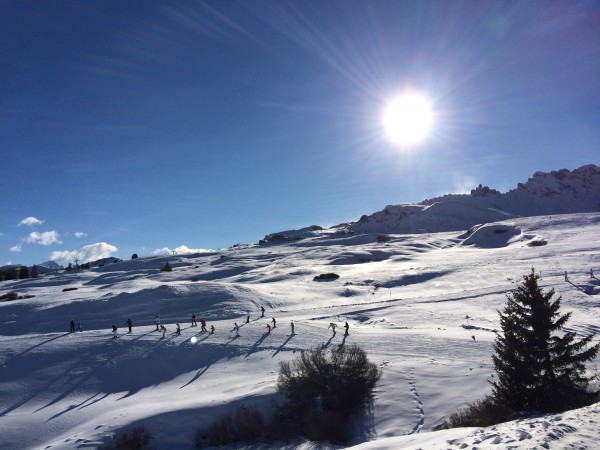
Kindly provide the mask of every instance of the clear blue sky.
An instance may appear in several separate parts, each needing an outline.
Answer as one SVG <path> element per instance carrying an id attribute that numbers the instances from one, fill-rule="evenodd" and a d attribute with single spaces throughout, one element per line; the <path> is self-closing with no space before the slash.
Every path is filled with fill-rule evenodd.
<path id="1" fill-rule="evenodd" d="M 440 194 L 467 191 L 480 183 L 506 192 L 539 170 L 573 169 L 600 160 L 600 4 L 596 1 L 298 1 L 54 1 L 0 1 L 0 263 L 36 264 L 54 257 L 61 263 L 109 254 L 123 258 L 179 247 L 213 249 L 257 241 L 268 233 L 315 224 L 326 226 L 357 219 L 391 204 L 417 202 Z M 411 88 L 428 96 L 436 114 L 432 135 L 419 146 L 406 150 L 387 141 L 381 126 L 381 111 L 394 95 Z"/>

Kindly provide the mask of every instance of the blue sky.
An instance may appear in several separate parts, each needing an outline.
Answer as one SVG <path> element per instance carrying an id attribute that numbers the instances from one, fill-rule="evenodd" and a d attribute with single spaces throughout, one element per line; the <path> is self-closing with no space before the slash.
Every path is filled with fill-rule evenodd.
<path id="1" fill-rule="evenodd" d="M 600 163 L 600 4 L 596 1 L 465 1 L 191 1 L 179 2 L 129 1 L 15 1 L 0 2 L 0 263 L 34 264 L 54 258 L 62 263 L 111 255 L 126 258 L 184 246 L 193 249 L 217 249 L 237 243 L 255 242 L 268 233 L 315 224 L 326 226 L 353 220 L 391 204 L 417 202 L 437 195 L 467 191 L 481 183 L 505 192 L 537 172 Z M 402 149 L 387 140 L 380 124 L 383 108 L 395 95 L 410 89 L 428 97 L 436 114 L 431 136 L 416 147 Z"/>

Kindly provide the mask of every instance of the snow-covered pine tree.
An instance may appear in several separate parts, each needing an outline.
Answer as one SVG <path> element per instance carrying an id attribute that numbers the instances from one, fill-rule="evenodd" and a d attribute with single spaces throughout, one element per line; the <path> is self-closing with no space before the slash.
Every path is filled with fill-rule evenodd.
<path id="1" fill-rule="evenodd" d="M 498 382 L 491 382 L 495 399 L 498 403 L 521 410 L 530 411 L 557 412 L 582 406 L 593 402 L 598 397 L 597 393 L 591 393 L 586 390 L 590 380 L 585 373 L 585 363 L 595 357 L 599 350 L 600 344 L 586 348 L 595 335 L 589 335 L 580 340 L 576 340 L 576 332 L 567 332 L 556 335 L 570 318 L 571 313 L 559 314 L 562 297 L 552 301 L 555 292 L 553 288 L 545 293 L 538 285 L 539 276 L 532 267 L 531 272 L 518 287 L 517 292 L 507 295 L 508 303 L 503 312 L 499 311 L 502 334 L 498 335 L 495 342 L 493 359 L 498 378 Z"/>

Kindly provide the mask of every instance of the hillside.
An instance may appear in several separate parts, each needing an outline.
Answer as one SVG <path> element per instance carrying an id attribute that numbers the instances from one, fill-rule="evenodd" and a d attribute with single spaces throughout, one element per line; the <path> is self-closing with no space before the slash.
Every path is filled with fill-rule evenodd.
<path id="1" fill-rule="evenodd" d="M 485 429 L 461 429 L 433 432 L 433 428 L 453 411 L 491 391 L 487 382 L 494 376 L 491 353 L 498 322 L 497 310 L 505 304 L 505 297 L 532 267 L 541 272 L 543 288 L 554 288 L 563 298 L 562 309 L 574 313 L 567 329 L 582 334 L 599 331 L 600 281 L 587 275 L 591 267 L 600 271 L 600 212 L 507 219 L 460 231 L 414 234 L 390 234 L 385 242 L 378 242 L 378 234 L 356 234 L 311 226 L 300 240 L 239 246 L 218 252 L 141 258 L 70 273 L 45 274 L 40 278 L 1 282 L 0 295 L 15 291 L 22 299 L 0 302 L 0 448 L 37 449 L 97 448 L 119 429 L 142 423 L 155 434 L 154 445 L 161 449 L 192 449 L 195 430 L 220 414 L 242 404 L 270 405 L 274 397 L 279 362 L 295 358 L 301 351 L 319 346 L 334 349 L 353 343 L 361 345 L 384 372 L 367 418 L 356 422 L 354 444 L 362 449 L 443 448 L 504 448 L 508 446 L 593 449 L 598 436 L 599 405 L 559 415 L 534 417 Z M 192 311 L 217 329 L 211 336 L 188 326 Z M 350 324 L 350 335 L 332 337 L 329 322 Z M 165 340 L 155 331 L 154 318 L 158 314 L 168 330 Z M 315 275 L 332 272 L 340 276 L 336 281 L 314 282 Z M 69 335 L 69 319 L 82 323 L 83 331 Z M 268 336 L 264 327 L 274 317 L 278 327 Z M 127 335 L 124 324 L 129 317 L 134 323 L 133 333 Z M 182 336 L 174 336 L 174 322 L 182 323 Z M 240 338 L 233 333 L 234 321 L 241 325 Z M 173 272 L 158 270 L 168 261 Z M 293 319 L 297 334 L 291 336 L 289 325 Z M 307 442 L 292 448 L 316 448 Z M 119 329 L 115 338 L 110 329 L 114 323 Z M 260 318 L 259 306 L 266 308 L 265 318 Z M 563 281 L 567 270 L 570 282 Z M 546 245 L 527 245 L 544 241 Z"/>

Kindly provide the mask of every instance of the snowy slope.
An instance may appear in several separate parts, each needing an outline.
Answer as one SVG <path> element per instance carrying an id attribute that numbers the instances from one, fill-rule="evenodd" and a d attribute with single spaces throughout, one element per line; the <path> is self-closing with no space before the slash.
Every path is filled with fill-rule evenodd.
<path id="1" fill-rule="evenodd" d="M 457 408 L 490 392 L 488 382 L 494 375 L 491 355 L 495 332 L 499 327 L 497 311 L 504 306 L 506 297 L 532 266 L 542 273 L 542 285 L 563 296 L 562 310 L 574 312 L 567 328 L 582 334 L 600 331 L 600 281 L 587 275 L 591 267 L 600 272 L 600 212 L 520 218 L 513 217 L 467 230 L 413 234 L 389 234 L 388 242 L 377 242 L 377 234 L 349 234 L 331 230 L 307 229 L 301 239 L 270 244 L 241 246 L 217 252 L 143 258 L 72 273 L 47 274 L 37 279 L 1 282 L 0 295 L 12 291 L 31 298 L 0 303 L 0 449 L 55 449 L 96 448 L 118 429 L 141 423 L 154 432 L 156 449 L 192 449 L 195 430 L 223 412 L 251 402 L 268 408 L 274 396 L 279 362 L 296 357 L 300 351 L 318 346 L 334 349 L 356 342 L 383 371 L 369 416 L 357 424 L 354 444 L 360 449 L 445 448 L 597 448 L 599 405 L 558 415 L 526 418 L 484 429 L 460 429 L 432 432 L 433 428 Z M 188 325 L 192 311 L 216 327 L 212 336 Z M 350 337 L 330 336 L 329 322 L 350 323 Z M 155 331 L 154 318 L 158 314 L 168 330 L 165 340 Z M 315 275 L 332 272 L 340 276 L 336 281 L 314 282 Z M 83 332 L 68 335 L 70 317 L 83 324 Z M 278 328 L 266 336 L 265 326 L 275 316 Z M 126 335 L 124 322 L 133 319 L 134 333 Z M 173 336 L 176 321 L 182 323 L 182 336 Z M 233 331 L 234 321 L 241 325 L 240 338 Z M 112 337 L 111 324 L 119 326 L 118 337 Z M 295 322 L 297 335 L 290 335 L 290 320 Z M 174 271 L 159 271 L 168 260 Z M 548 245 L 528 246 L 530 242 L 543 240 Z M 260 305 L 266 308 L 265 318 L 260 318 Z M 571 283 L 564 282 L 564 271 L 568 272 Z M 589 368 L 597 369 L 598 359 Z"/>

